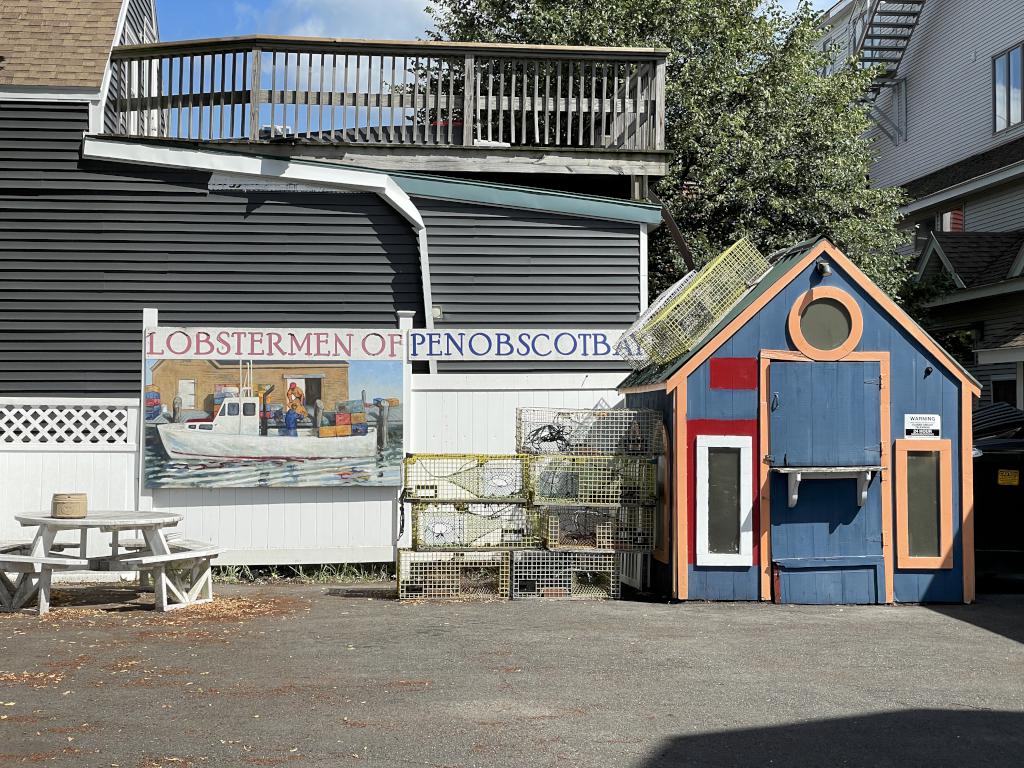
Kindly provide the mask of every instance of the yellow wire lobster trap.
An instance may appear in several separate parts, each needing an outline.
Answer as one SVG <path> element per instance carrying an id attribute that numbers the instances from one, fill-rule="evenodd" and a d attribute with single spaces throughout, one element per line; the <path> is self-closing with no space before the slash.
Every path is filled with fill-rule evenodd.
<path id="1" fill-rule="evenodd" d="M 544 545 L 550 550 L 589 549 L 609 550 L 625 552 L 649 552 L 654 548 L 656 507 L 652 505 L 631 505 L 615 508 L 601 508 L 595 509 L 574 507 L 566 508 L 552 507 L 544 508 L 540 515 L 540 536 Z"/>
<path id="2" fill-rule="evenodd" d="M 427 552 L 400 550 L 398 554 L 397 573 L 398 596 L 400 600 L 491 598 L 510 598 L 510 553 L 501 551 L 449 552 Z"/>
<path id="3" fill-rule="evenodd" d="M 511 573 L 511 596 L 513 600 L 540 598 L 585 599 L 618 599 L 621 593 L 619 557 L 615 552 L 548 551 L 520 550 L 512 552 Z"/>
<path id="4" fill-rule="evenodd" d="M 529 490 L 532 503 L 538 506 L 618 507 L 625 505 L 646 505 L 655 503 L 657 497 L 656 464 L 652 459 L 611 456 L 552 456 L 534 456 L 529 463 Z"/>
<path id="5" fill-rule="evenodd" d="M 516 435 L 517 451 L 523 454 L 620 455 L 651 456 L 664 453 L 664 427 L 661 414 L 652 410 L 614 408 L 596 409 L 544 408 L 528 407 L 517 409 Z"/>
<path id="6" fill-rule="evenodd" d="M 617 353 L 638 370 L 652 363 L 668 363 L 685 353 L 703 337 L 768 269 L 769 261 L 745 238 L 738 241 L 706 264 L 701 270 L 690 273 L 658 298 L 652 305 L 622 336 L 616 346 Z"/>
<path id="7" fill-rule="evenodd" d="M 412 454 L 404 460 L 404 498 L 409 501 L 440 502 L 523 502 L 527 501 L 526 478 L 526 456 L 517 455 L 463 454 Z"/>
<path id="8" fill-rule="evenodd" d="M 528 548 L 539 546 L 538 512 L 522 504 L 414 503 L 411 510 L 413 547 L 418 550 Z"/>

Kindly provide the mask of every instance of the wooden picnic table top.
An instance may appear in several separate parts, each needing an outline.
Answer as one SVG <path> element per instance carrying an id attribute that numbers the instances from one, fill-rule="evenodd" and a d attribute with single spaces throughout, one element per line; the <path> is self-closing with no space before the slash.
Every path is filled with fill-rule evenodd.
<path id="1" fill-rule="evenodd" d="M 48 514 L 15 515 L 15 519 L 24 526 L 43 526 L 54 529 L 69 529 L 78 530 L 92 528 L 99 528 L 113 530 L 166 527 L 175 525 L 183 519 L 181 514 L 162 512 L 152 512 L 129 510 L 120 511 L 89 511 L 85 518 L 56 518 Z"/>

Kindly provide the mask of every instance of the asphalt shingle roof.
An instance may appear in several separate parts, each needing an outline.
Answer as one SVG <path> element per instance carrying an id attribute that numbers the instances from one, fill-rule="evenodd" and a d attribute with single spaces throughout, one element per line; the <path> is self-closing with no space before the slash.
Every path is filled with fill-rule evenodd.
<path id="1" fill-rule="evenodd" d="M 947 232 L 935 233 L 936 239 L 953 268 L 967 289 L 1002 281 L 1007 278 L 1011 266 L 1024 245 L 1024 229 L 1010 232 Z"/>
<path id="2" fill-rule="evenodd" d="M 99 88 L 114 38 L 122 0 L 0 0 L 0 85 Z"/>

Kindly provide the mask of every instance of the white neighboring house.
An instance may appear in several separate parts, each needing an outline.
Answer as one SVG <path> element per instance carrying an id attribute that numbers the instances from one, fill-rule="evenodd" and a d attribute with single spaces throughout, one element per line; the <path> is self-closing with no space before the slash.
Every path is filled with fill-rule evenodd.
<path id="1" fill-rule="evenodd" d="M 903 187 L 913 200 L 902 210 L 922 278 L 931 279 L 944 273 L 951 291 L 931 303 L 930 329 L 949 343 L 962 343 L 970 370 L 984 385 L 981 404 L 1003 401 L 1024 409 L 1024 232 L 1024 190 L 1024 4 L 1018 0 L 921 0 L 901 3 L 878 0 L 843 0 L 822 15 L 822 46 L 837 47 L 837 66 L 854 52 L 887 68 L 873 91 L 874 138 L 877 155 L 871 178 L 878 185 Z"/>

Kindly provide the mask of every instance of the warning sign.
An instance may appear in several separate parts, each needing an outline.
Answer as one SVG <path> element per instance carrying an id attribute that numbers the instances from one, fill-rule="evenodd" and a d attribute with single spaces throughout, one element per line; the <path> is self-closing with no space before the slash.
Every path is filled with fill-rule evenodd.
<path id="1" fill-rule="evenodd" d="M 1001 486 L 1020 486 L 1020 474 L 1019 470 L 1013 469 L 1000 469 L 997 473 L 997 484 Z"/>
<path id="2" fill-rule="evenodd" d="M 936 438 L 941 437 L 941 418 L 939 414 L 905 414 L 904 421 L 905 438 L 915 439 Z"/>

